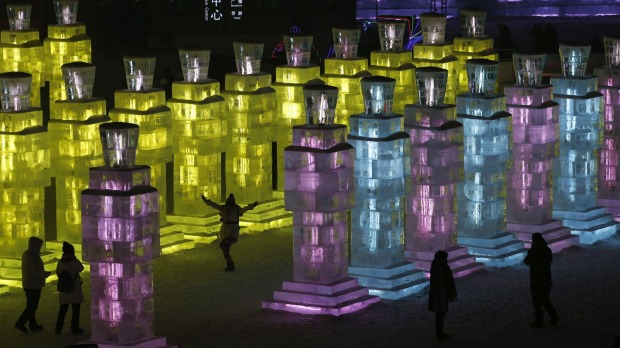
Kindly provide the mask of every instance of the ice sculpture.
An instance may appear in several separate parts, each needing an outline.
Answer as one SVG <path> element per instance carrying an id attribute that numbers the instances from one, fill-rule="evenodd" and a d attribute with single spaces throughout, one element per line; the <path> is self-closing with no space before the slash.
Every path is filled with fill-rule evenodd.
<path id="1" fill-rule="evenodd" d="M 609 213 L 613 214 L 616 221 L 620 221 L 620 153 L 617 148 L 620 143 L 620 38 L 616 37 L 604 36 L 604 41 L 606 65 L 595 69 L 594 72 L 597 77 L 598 91 L 603 94 L 604 126 L 603 144 L 599 156 L 598 185 L 598 204 L 605 207 Z"/>
<path id="2" fill-rule="evenodd" d="M 102 151 L 99 133 L 99 124 L 111 121 L 106 112 L 106 99 L 92 97 L 96 67 L 92 64 L 80 62 L 63 64 L 62 68 L 67 99 L 56 102 L 50 105 L 50 119 L 48 123 L 48 128 L 50 132 L 52 168 L 51 173 L 55 180 L 57 242 L 48 243 L 48 247 L 61 251 L 63 241 L 68 241 L 77 245 L 81 243 L 82 237 L 82 228 L 80 192 L 88 187 L 88 180 L 89 168 L 103 165 Z"/>
<path id="3" fill-rule="evenodd" d="M 308 85 L 303 88 L 307 120 L 306 125 L 293 126 L 293 143 L 285 149 L 285 208 L 293 212 L 293 231 L 294 235 L 293 256 L 293 280 L 283 282 L 282 290 L 274 291 L 274 299 L 262 303 L 263 308 L 306 314 L 327 314 L 337 316 L 357 311 L 379 301 L 379 297 L 369 295 L 369 290 L 359 285 L 358 280 L 347 276 L 348 254 L 348 221 L 347 212 L 354 204 L 354 149 L 345 140 L 347 130 L 344 125 L 334 124 L 335 110 L 338 99 L 338 88 L 327 85 Z"/>
<path id="4" fill-rule="evenodd" d="M 437 250 L 448 251 L 450 265 L 455 277 L 463 277 L 485 266 L 475 261 L 474 257 L 467 254 L 467 249 L 456 244 L 457 228 L 457 206 L 456 201 L 457 183 L 463 180 L 463 127 L 456 119 L 456 105 L 444 103 L 449 72 L 444 69 L 436 67 L 416 68 L 416 83 L 419 94 L 418 103 L 405 106 L 405 129 L 409 134 L 411 146 L 411 175 L 408 179 L 411 184 L 411 192 L 407 195 L 406 210 L 405 258 L 415 263 L 416 267 L 424 271 L 429 277 L 431 263 Z"/>
<path id="5" fill-rule="evenodd" d="M 392 113 L 392 106 L 396 81 L 392 78 L 380 76 L 363 77 L 361 81 L 366 113 L 350 116 L 350 132 L 346 141 L 354 147 L 355 205 L 351 211 L 351 242 L 349 275 L 358 279 L 360 285 L 368 287 L 370 294 L 393 300 L 398 299 L 416 292 L 428 285 L 423 272 L 416 270 L 414 265 L 404 259 L 405 196 L 410 190 L 410 152 L 409 135 L 403 131 L 403 115 Z"/>
<path id="6" fill-rule="evenodd" d="M 361 34 L 361 29 L 345 28 L 333 27 L 332 33 L 334 48 L 334 56 L 324 59 L 324 72 L 320 77 L 326 84 L 337 87 L 339 92 L 339 101 L 336 111 L 335 118 L 335 122 L 339 124 L 343 124 L 348 127 L 350 115 L 364 112 L 364 103 L 361 91 L 361 78 L 372 74 L 368 71 L 368 58 L 357 56 L 359 42 Z"/>
<path id="7" fill-rule="evenodd" d="M 48 37 L 43 40 L 44 54 L 44 64 L 45 80 L 49 82 L 49 100 L 52 105 L 55 101 L 68 99 L 65 93 L 66 89 L 61 67 L 65 64 L 75 62 L 79 62 L 92 63 L 92 55 L 91 40 L 86 33 L 86 26 L 82 23 L 77 22 L 78 6 L 78 0 L 54 0 L 53 5 L 56 17 L 56 24 L 48 25 Z"/>
<path id="8" fill-rule="evenodd" d="M 550 78 L 554 91 L 553 99 L 560 105 L 559 127 L 560 131 L 560 156 L 553 161 L 554 184 L 553 189 L 553 217 L 562 220 L 563 224 L 571 229 L 573 234 L 579 235 L 579 242 L 583 244 L 591 244 L 616 233 L 617 225 L 611 214 L 607 213 L 605 207 L 597 206 L 597 173 L 598 165 L 597 152 L 602 141 L 603 95 L 597 91 L 597 77 L 585 75 L 590 51 L 590 45 L 580 45 L 560 44 L 560 58 L 563 76 Z"/>
<path id="9" fill-rule="evenodd" d="M 482 262 L 489 266 L 500 267 L 522 262 L 525 250 L 522 242 L 517 240 L 513 234 L 506 232 L 506 175 L 511 163 L 511 136 L 512 116 L 506 112 L 506 99 L 504 95 L 494 92 L 500 63 L 486 59 L 471 59 L 466 62 L 469 90 L 466 94 L 457 96 L 457 118 L 464 126 L 464 180 L 458 184 L 457 198 L 458 206 L 458 244 L 467 247 L 469 253 L 475 256 L 478 262 Z"/>
<path id="10" fill-rule="evenodd" d="M 16 71 L 28 73 L 32 76 L 32 80 L 30 92 L 30 106 L 41 107 L 41 87 L 44 86 L 43 75 L 43 44 L 39 38 L 39 30 L 30 28 L 31 13 L 32 6 L 28 4 L 7 4 L 6 7 L 10 29 L 0 31 L 0 54 L 3 59 L 0 60 L 0 72 L 7 72 Z"/>
<path id="11" fill-rule="evenodd" d="M 403 49 L 403 42 L 404 34 L 407 22 L 402 20 L 381 20 L 377 22 L 381 50 L 374 50 L 370 52 L 370 64 L 367 69 L 371 74 L 393 78 L 396 82 L 394 93 L 394 98 L 392 104 L 392 109 L 397 113 L 402 114 L 406 104 L 411 104 L 415 101 L 417 94 L 415 90 L 414 75 L 415 66 L 412 63 L 412 54 L 410 50 Z"/>
<path id="12" fill-rule="evenodd" d="M 137 124 L 141 129 L 141 134 L 137 154 L 138 162 L 149 163 L 151 176 L 150 182 L 159 192 L 160 223 L 163 227 L 166 223 L 167 203 L 167 163 L 172 161 L 172 139 L 171 128 L 172 120 L 170 107 L 166 106 L 165 90 L 158 88 L 153 88 L 153 77 L 156 61 L 156 57 L 146 56 L 123 56 L 127 88 L 114 91 L 114 107 L 107 113 L 113 121 Z"/>
<path id="13" fill-rule="evenodd" d="M 453 54 L 453 43 L 445 41 L 445 36 L 447 17 L 445 14 L 431 13 L 422 13 L 420 16 L 420 23 L 423 43 L 417 43 L 413 48 L 413 62 L 417 68 L 426 67 L 435 67 L 445 69 L 448 75 L 445 87 L 445 103 L 453 104 L 458 90 L 458 77 L 459 61 Z M 427 105 L 423 103 L 420 105 Z"/>
<path id="14" fill-rule="evenodd" d="M 458 70 L 458 91 L 457 95 L 469 92 L 466 60 L 473 59 L 486 59 L 495 61 L 499 61 L 499 54 L 493 49 L 494 43 L 494 39 L 484 35 L 484 30 L 487 14 L 486 10 L 475 8 L 462 8 L 459 12 L 461 22 L 462 36 L 454 38 L 453 54 L 457 57 L 459 63 Z M 497 84 L 494 89 L 497 90 Z"/>
<path id="15" fill-rule="evenodd" d="M 159 214 L 158 191 L 150 185 L 150 167 L 143 165 L 135 165 L 139 126 L 129 123 L 111 122 L 99 125 L 101 143 L 103 148 L 104 166 L 90 168 L 89 188 L 82 192 L 83 248 L 83 260 L 90 263 L 91 307 L 91 341 L 102 347 L 110 348 L 131 347 L 150 347 L 155 348 L 174 347 L 166 344 L 166 338 L 154 336 L 154 304 L 152 259 L 160 256 Z"/>
<path id="16" fill-rule="evenodd" d="M 527 247 L 531 247 L 532 233 L 542 233 L 552 251 L 556 252 L 570 246 L 578 244 L 578 238 L 570 233 L 570 229 L 561 225 L 561 221 L 552 218 L 552 160 L 558 156 L 559 136 L 559 105 L 551 100 L 552 86 L 542 83 L 545 54 L 529 54 L 513 53 L 513 59 L 517 85 L 504 87 L 507 103 L 507 110 L 512 116 L 513 143 L 512 148 L 513 165 L 509 170 L 507 176 L 506 209 L 507 230 L 514 233 L 518 239 L 524 242 Z"/>

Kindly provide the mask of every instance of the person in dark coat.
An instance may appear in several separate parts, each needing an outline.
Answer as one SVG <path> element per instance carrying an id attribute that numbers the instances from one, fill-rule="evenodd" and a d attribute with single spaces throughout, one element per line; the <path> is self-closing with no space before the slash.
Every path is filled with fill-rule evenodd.
<path id="1" fill-rule="evenodd" d="M 242 208 L 236 202 L 234 195 L 231 193 L 228 197 L 224 205 L 220 205 L 208 199 L 203 195 L 200 196 L 205 204 L 219 211 L 220 216 L 220 220 L 222 223 L 219 235 L 220 244 L 219 245 L 222 250 L 227 266 L 224 271 L 231 272 L 235 270 L 234 262 L 230 254 L 230 249 L 232 244 L 236 243 L 239 237 L 240 228 L 239 223 L 239 218 L 246 212 L 253 209 L 258 205 L 257 201 Z"/>
<path id="2" fill-rule="evenodd" d="M 535 314 L 535 321 L 529 326 L 536 327 L 543 327 L 543 306 L 550 316 L 550 323 L 552 326 L 557 324 L 558 320 L 558 315 L 550 300 L 550 292 L 552 285 L 551 273 L 552 253 L 541 233 L 534 233 L 532 236 L 532 245 L 523 262 L 530 267 L 530 287 Z"/>
<path id="3" fill-rule="evenodd" d="M 457 291 L 451 269 L 448 264 L 448 253 L 442 250 L 436 252 L 431 265 L 430 274 L 430 284 L 428 306 L 429 311 L 434 312 L 435 316 L 436 337 L 438 341 L 443 341 L 451 337 L 450 335 L 444 332 L 444 320 L 449 307 L 449 302 L 454 302 L 457 298 Z"/>
<path id="4" fill-rule="evenodd" d="M 45 285 L 45 279 L 50 276 L 51 272 L 45 270 L 40 254 L 43 243 L 42 239 L 33 236 L 29 238 L 28 249 L 22 255 L 22 286 L 25 292 L 26 298 L 26 307 L 15 324 L 15 328 L 22 332 L 27 333 L 29 332 L 25 325 L 29 323 L 30 332 L 42 331 L 43 326 L 38 324 L 36 318 L 35 313 L 38 306 L 42 290 Z"/>
<path id="5" fill-rule="evenodd" d="M 57 265 L 56 274 L 60 276 L 61 273 L 66 272 L 73 281 L 73 289 L 68 292 L 63 292 L 59 291 L 59 301 L 60 305 L 57 317 L 55 332 L 57 334 L 61 334 L 64 324 L 65 317 L 68 311 L 69 305 L 72 307 L 71 334 L 81 334 L 84 330 L 79 326 L 80 318 L 80 310 L 81 304 L 84 300 L 82 288 L 82 280 L 79 274 L 84 270 L 83 264 L 76 258 L 75 253 L 74 246 L 67 242 L 63 242 L 63 254 Z"/>

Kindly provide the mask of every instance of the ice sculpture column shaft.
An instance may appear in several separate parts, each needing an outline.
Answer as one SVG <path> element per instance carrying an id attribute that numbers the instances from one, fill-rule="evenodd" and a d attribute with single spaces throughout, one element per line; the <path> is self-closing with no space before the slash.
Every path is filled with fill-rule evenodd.
<path id="1" fill-rule="evenodd" d="M 156 337 L 154 333 L 154 304 L 152 259 L 160 256 L 158 191 L 150 183 L 150 167 L 143 165 L 135 165 L 139 126 L 130 123 L 110 122 L 99 126 L 105 166 L 90 168 L 88 189 L 82 191 L 83 247 L 83 260 L 90 262 L 91 306 L 91 340 L 101 347 L 111 348 L 132 347 L 168 348 L 165 337 Z"/>
<path id="2" fill-rule="evenodd" d="M 356 204 L 351 211 L 351 259 L 349 269 L 349 275 L 358 279 L 360 285 L 368 287 L 370 294 L 393 300 L 398 299 L 416 292 L 428 285 L 423 272 L 416 270 L 414 265 L 404 260 L 405 195 L 409 193 L 410 183 L 408 179 L 410 171 L 410 147 L 408 134 L 403 131 L 403 116 L 392 112 L 392 105 L 396 80 L 381 76 L 362 77 L 361 84 L 366 109 L 365 113 L 350 116 L 350 133 L 347 140 L 353 147 L 355 152 L 355 190 Z"/>
<path id="3" fill-rule="evenodd" d="M 354 205 L 354 192 L 353 147 L 345 142 L 347 128 L 343 125 L 334 123 L 334 116 L 338 95 L 338 88 L 327 85 L 309 85 L 304 88 L 307 121 L 306 125 L 293 127 L 293 144 L 285 149 L 285 208 L 293 213 L 293 231 L 294 235 L 293 256 L 293 281 L 284 281 L 282 290 L 274 292 L 274 300 L 262 302 L 263 308 L 306 314 L 327 314 L 336 316 L 357 311 L 379 301 L 378 297 L 369 295 L 369 290 L 359 285 L 358 280 L 347 276 L 348 254 L 348 223 L 347 210 Z"/>
<path id="4" fill-rule="evenodd" d="M 597 206 L 597 174 L 598 164 L 597 151 L 601 146 L 603 115 L 602 109 L 603 97 L 597 90 L 597 77 L 585 75 L 591 46 L 584 46 L 560 44 L 560 54 L 563 76 L 551 78 L 551 83 L 554 87 L 554 99 L 560 106 L 560 156 L 554 160 L 553 167 L 555 182 L 554 188 L 553 217 L 561 219 L 564 225 L 571 228 L 573 234 L 579 235 L 579 242 L 583 244 L 591 244 L 616 233 L 617 225 L 611 214 L 606 213 L 605 207 Z"/>
<path id="5" fill-rule="evenodd" d="M 512 148 L 513 166 L 508 172 L 507 179 L 506 210 L 507 230 L 513 233 L 530 248 L 533 233 L 542 233 L 551 251 L 556 252 L 578 243 L 578 238 L 570 233 L 570 229 L 561 225 L 561 221 L 552 218 L 552 160 L 557 157 L 559 138 L 559 105 L 551 100 L 552 86 L 542 84 L 542 77 L 545 60 L 545 55 L 529 55 L 513 53 L 513 58 L 517 84 L 504 89 L 507 100 L 507 111 L 512 114 L 513 144 Z"/>
<path id="6" fill-rule="evenodd" d="M 408 179 L 411 183 L 411 193 L 407 196 L 406 213 L 405 258 L 413 263 L 430 277 L 430 267 L 436 251 L 441 250 L 448 252 L 448 261 L 455 277 L 461 277 L 483 268 L 483 264 L 476 262 L 473 256 L 469 255 L 466 248 L 456 245 L 457 227 L 457 183 L 463 180 L 463 125 L 456 121 L 456 107 L 452 104 L 444 104 L 449 71 L 435 67 L 423 67 L 416 69 L 416 81 L 419 94 L 419 103 L 405 106 L 405 129 L 409 134 L 411 146 L 411 175 Z"/>
<path id="7" fill-rule="evenodd" d="M 522 262 L 525 251 L 523 243 L 515 239 L 514 235 L 506 232 L 506 175 L 511 163 L 511 130 L 512 122 L 511 115 L 505 111 L 506 105 L 505 95 L 494 92 L 499 67 L 499 63 L 486 59 L 472 59 L 467 61 L 467 72 L 470 90 L 465 94 L 457 96 L 457 118 L 464 126 L 464 180 L 458 184 L 458 234 L 457 243 L 467 247 L 470 254 L 475 255 L 477 261 L 487 265 L 500 267 Z"/>

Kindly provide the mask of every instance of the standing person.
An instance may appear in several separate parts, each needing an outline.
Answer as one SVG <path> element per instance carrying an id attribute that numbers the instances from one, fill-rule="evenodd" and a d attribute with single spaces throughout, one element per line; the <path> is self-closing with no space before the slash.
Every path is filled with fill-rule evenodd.
<path id="1" fill-rule="evenodd" d="M 444 320 L 449 306 L 449 302 L 454 302 L 457 298 L 457 292 L 452 272 L 448 264 L 448 253 L 442 250 L 440 250 L 435 253 L 431 266 L 430 273 L 430 284 L 428 306 L 429 311 L 435 312 L 435 324 L 437 340 L 441 342 L 452 337 L 444 331 Z"/>
<path id="2" fill-rule="evenodd" d="M 60 305 L 57 317 L 55 333 L 60 335 L 64 325 L 65 317 L 68 311 L 70 303 L 72 307 L 71 334 L 79 334 L 85 331 L 79 327 L 80 315 L 80 307 L 84 299 L 82 288 L 82 281 L 79 273 L 84 270 L 83 264 L 76 258 L 75 254 L 74 245 L 63 241 L 63 253 L 61 258 L 58 262 L 56 270 L 56 274 L 60 277 L 63 272 L 67 273 L 69 278 L 73 281 L 73 286 L 72 291 L 66 292 L 59 291 L 59 301 Z"/>
<path id="3" fill-rule="evenodd" d="M 543 306 L 550 316 L 550 323 L 553 327 L 558 321 L 558 315 L 550 300 L 550 291 L 552 286 L 551 273 L 552 253 L 541 233 L 534 233 L 532 236 L 532 245 L 523 262 L 530 267 L 530 286 L 535 314 L 535 321 L 529 326 L 534 327 L 543 327 Z"/>
<path id="4" fill-rule="evenodd" d="M 43 244 L 43 240 L 33 236 L 28 240 L 28 249 L 22 255 L 22 286 L 25 292 L 26 298 L 26 307 L 15 324 L 15 328 L 24 333 L 29 332 L 25 325 L 28 321 L 30 332 L 41 331 L 44 327 L 38 324 L 35 315 L 39 302 L 42 290 L 45 285 L 45 279 L 50 276 L 51 272 L 45 271 L 43 262 L 40 256 L 41 248 Z"/>
<path id="5" fill-rule="evenodd" d="M 232 258 L 230 254 L 230 249 L 232 244 L 236 243 L 239 237 L 239 233 L 240 229 L 239 224 L 239 218 L 246 212 L 253 209 L 258 205 L 257 201 L 248 205 L 243 208 L 236 204 L 234 195 L 231 193 L 226 200 L 225 204 L 221 205 L 217 204 L 201 195 L 201 197 L 205 204 L 219 211 L 220 216 L 220 220 L 222 223 L 219 235 L 220 242 L 219 246 L 222 250 L 227 266 L 224 271 L 231 272 L 235 270 L 235 266 Z"/>

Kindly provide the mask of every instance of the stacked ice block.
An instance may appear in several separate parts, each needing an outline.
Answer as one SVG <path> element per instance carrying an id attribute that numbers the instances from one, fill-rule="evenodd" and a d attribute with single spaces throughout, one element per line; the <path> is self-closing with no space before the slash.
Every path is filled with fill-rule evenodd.
<path id="1" fill-rule="evenodd" d="M 16 71 L 29 73 L 32 77 L 32 84 L 30 100 L 31 105 L 37 107 L 41 106 L 41 88 L 44 84 L 43 77 L 43 58 L 44 54 L 43 45 L 39 38 L 39 30 L 30 28 L 31 11 L 32 6 L 28 4 L 7 4 L 6 8 L 10 26 L 10 30 L 4 30 L 0 32 L 0 53 L 2 57 L 0 61 L 0 72 L 7 72 Z"/>
<path id="2" fill-rule="evenodd" d="M 445 42 L 445 36 L 447 17 L 445 14 L 431 13 L 424 13 L 420 15 L 420 22 L 423 42 L 415 45 L 413 49 L 413 62 L 417 68 L 426 67 L 435 67 L 445 69 L 448 75 L 445 87 L 445 102 L 449 104 L 453 104 L 458 91 L 459 65 L 459 61 L 453 54 L 453 42 Z"/>
<path id="3" fill-rule="evenodd" d="M 467 74 L 469 78 L 469 93 L 457 96 L 457 118 L 464 126 L 464 181 L 458 183 L 458 244 L 466 246 L 470 254 L 474 255 L 478 261 L 490 266 L 502 267 L 522 262 L 525 250 L 522 242 L 518 241 L 512 233 L 506 232 L 506 179 L 507 171 L 511 164 L 511 136 L 512 116 L 506 112 L 506 96 L 494 92 L 499 67 L 499 63 L 486 59 L 472 59 L 467 61 Z"/>
<path id="4" fill-rule="evenodd" d="M 150 183 L 150 167 L 143 165 L 135 165 L 139 129 L 138 125 L 119 122 L 104 123 L 99 127 L 105 162 L 104 166 L 90 168 L 89 188 L 82 192 L 83 246 L 83 260 L 90 262 L 91 306 L 91 340 L 101 347 L 168 347 L 165 337 L 156 337 L 154 333 L 154 304 L 152 259 L 160 256 L 158 191 Z"/>
<path id="5" fill-rule="evenodd" d="M 412 54 L 410 50 L 403 50 L 403 40 L 406 23 L 405 21 L 384 20 L 376 22 L 379 30 L 380 50 L 371 51 L 370 56 L 370 64 L 367 69 L 371 74 L 381 76 L 392 78 L 396 81 L 396 85 L 394 89 L 394 98 L 392 104 L 393 111 L 402 115 L 405 105 L 414 103 L 417 95 L 415 90 L 414 75 L 415 66 L 412 63 Z"/>
<path id="6" fill-rule="evenodd" d="M 423 272 L 416 270 L 414 265 L 404 260 L 405 195 L 410 192 L 410 147 L 408 134 L 403 131 L 403 116 L 392 112 L 392 104 L 396 80 L 381 76 L 362 77 L 361 83 L 366 109 L 365 113 L 350 116 L 350 133 L 347 138 L 348 143 L 352 145 L 355 152 L 354 165 L 356 206 L 351 210 L 351 259 L 348 274 L 358 279 L 360 284 L 369 288 L 370 294 L 389 299 L 395 300 L 416 292 L 428 285 Z"/>
<path id="7" fill-rule="evenodd" d="M 407 195 L 406 212 L 405 258 L 415 263 L 416 267 L 429 275 L 431 263 L 437 250 L 448 251 L 449 262 L 455 277 L 462 277 L 484 267 L 468 254 L 466 248 L 456 245 L 457 223 L 457 206 L 456 201 L 457 183 L 463 180 L 463 126 L 456 120 L 456 106 L 444 103 L 449 71 L 435 67 L 423 67 L 416 70 L 416 80 L 419 96 L 418 103 L 405 106 L 405 128 L 409 134 L 411 146 L 411 175 L 408 179 L 411 183 L 411 192 Z"/>
<path id="8" fill-rule="evenodd" d="M 263 308 L 306 314 L 327 314 L 336 316 L 357 311 L 379 301 L 379 297 L 371 296 L 368 289 L 359 285 L 358 280 L 347 276 L 348 254 L 348 221 L 347 212 L 354 204 L 354 149 L 344 141 L 348 130 L 344 125 L 334 124 L 334 116 L 338 95 L 338 88 L 327 85 L 311 85 L 304 88 L 307 121 L 306 125 L 293 127 L 293 144 L 285 149 L 285 208 L 293 212 L 293 231 L 294 235 L 293 256 L 293 280 L 283 282 L 282 290 L 274 291 L 274 300 L 262 302 Z"/>
<path id="9" fill-rule="evenodd" d="M 578 244 L 578 238 L 570 233 L 570 229 L 562 225 L 561 221 L 552 218 L 552 160 L 558 156 L 559 132 L 558 124 L 559 118 L 559 105 L 551 100 L 552 86 L 542 84 L 542 76 L 546 55 L 530 55 L 514 53 L 513 58 L 517 84 L 504 89 L 507 100 L 507 111 L 512 114 L 513 140 L 513 167 L 508 171 L 507 180 L 508 185 L 506 207 L 507 230 L 514 233 L 518 239 L 524 242 L 527 247 L 531 247 L 532 233 L 542 233 L 552 251 L 556 252 L 570 246 Z"/>
<path id="10" fill-rule="evenodd" d="M 598 91 L 603 94 L 604 124 L 603 146 L 600 150 L 598 178 L 598 204 L 605 207 L 609 213 L 613 214 L 616 221 L 620 221 L 620 178 L 619 174 L 620 154 L 618 147 L 620 143 L 620 38 L 612 37 L 604 37 L 606 66 L 594 69 L 598 82 Z"/>
<path id="11" fill-rule="evenodd" d="M 560 44 L 560 57 L 564 76 L 551 78 L 551 83 L 554 88 L 554 99 L 560 106 L 560 156 L 553 161 L 554 180 L 553 195 L 553 217 L 562 220 L 563 224 L 572 229 L 573 234 L 579 235 L 579 243 L 590 244 L 616 233 L 617 225 L 611 214 L 606 213 L 605 207 L 597 206 L 597 175 L 598 164 L 597 151 L 601 147 L 603 115 L 602 109 L 603 95 L 597 91 L 597 77 L 585 75 L 590 50 L 590 46 Z"/>

